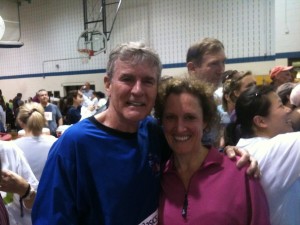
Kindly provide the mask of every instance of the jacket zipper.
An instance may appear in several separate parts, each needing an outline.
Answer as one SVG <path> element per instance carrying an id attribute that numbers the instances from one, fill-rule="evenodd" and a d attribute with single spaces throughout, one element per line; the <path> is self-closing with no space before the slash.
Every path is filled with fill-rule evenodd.
<path id="1" fill-rule="evenodd" d="M 187 211 L 188 203 L 187 193 L 185 193 L 183 205 L 182 211 L 181 215 L 182 213 L 182 217 L 186 219 L 187 215 Z"/>

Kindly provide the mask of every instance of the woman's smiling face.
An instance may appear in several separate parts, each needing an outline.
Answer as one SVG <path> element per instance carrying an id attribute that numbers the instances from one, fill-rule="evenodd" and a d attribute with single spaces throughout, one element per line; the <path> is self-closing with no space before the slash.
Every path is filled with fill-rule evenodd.
<path id="1" fill-rule="evenodd" d="M 173 93 L 168 96 L 166 101 L 164 113 L 162 118 L 162 122 L 164 130 L 165 135 L 169 145 L 176 154 L 187 154 L 199 150 L 201 145 L 201 141 L 206 124 L 203 121 L 203 110 L 200 104 L 198 99 L 190 93 L 182 92 L 184 93 L 176 94 Z"/>

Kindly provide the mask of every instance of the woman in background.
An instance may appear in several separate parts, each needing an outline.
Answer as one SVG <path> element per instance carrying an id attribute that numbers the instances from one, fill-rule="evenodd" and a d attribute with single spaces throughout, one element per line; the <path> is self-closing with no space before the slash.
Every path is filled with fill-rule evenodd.
<path id="1" fill-rule="evenodd" d="M 225 77 L 225 80 L 223 84 L 223 88 L 222 105 L 224 110 L 227 111 L 230 116 L 231 121 L 234 122 L 236 118 L 235 113 L 235 104 L 237 99 L 240 94 L 248 88 L 254 85 L 256 85 L 256 81 L 254 77 L 250 71 L 248 71 L 245 73 L 236 71 L 232 76 Z"/>
<path id="2" fill-rule="evenodd" d="M 254 77 L 250 71 L 248 71 L 244 73 L 242 72 L 238 72 L 237 75 L 233 76 L 228 76 L 225 80 L 223 84 L 223 90 L 222 105 L 226 112 L 227 111 L 230 116 L 230 121 L 233 122 L 236 120 L 235 104 L 236 104 L 237 99 L 240 95 L 242 93 L 250 87 L 254 86 L 256 85 L 256 81 Z M 232 126 L 232 123 L 229 123 L 225 128 L 223 138 L 224 136 L 224 146 L 230 145 L 234 146 L 237 144 L 239 136 L 239 130 Z"/>
<path id="3" fill-rule="evenodd" d="M 82 117 L 81 113 L 81 109 L 83 101 L 83 95 L 81 91 L 77 90 L 72 90 L 68 92 L 67 99 L 67 108 L 68 108 L 66 116 L 66 120 L 68 124 L 74 124 L 80 121 L 81 117 Z"/>
<path id="4" fill-rule="evenodd" d="M 236 103 L 236 111 L 237 119 L 236 124 L 239 124 L 241 131 L 241 138 L 236 146 L 247 149 L 251 155 L 258 160 L 259 166 L 262 172 L 261 182 L 267 197 L 269 203 L 271 220 L 272 225 L 281 225 L 285 224 L 292 225 L 300 225 L 300 176 L 300 132 L 293 132 L 290 116 L 291 109 L 283 105 L 280 98 L 275 92 L 272 86 L 259 86 L 252 87 L 241 94 Z"/>
<path id="5" fill-rule="evenodd" d="M 42 132 L 46 122 L 44 115 L 44 110 L 42 106 L 37 103 L 33 102 L 31 103 L 27 103 L 20 107 L 17 119 L 18 124 L 25 130 L 25 136 L 14 140 L 15 144 L 23 151 L 26 159 L 27 159 L 30 166 L 37 179 L 39 180 L 44 167 L 50 149 L 52 145 L 56 140 L 55 136 L 50 135 L 46 135 Z"/>
<path id="6" fill-rule="evenodd" d="M 70 90 L 67 96 L 67 108 L 66 120 L 68 125 L 74 124 L 80 121 L 81 120 L 91 116 L 95 114 L 96 112 L 94 103 L 84 95 L 82 93 L 80 90 Z"/>

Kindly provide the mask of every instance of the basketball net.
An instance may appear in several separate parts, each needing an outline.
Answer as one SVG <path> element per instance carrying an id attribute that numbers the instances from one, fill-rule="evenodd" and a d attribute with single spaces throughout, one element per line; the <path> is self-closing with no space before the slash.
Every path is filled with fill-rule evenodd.
<path id="1" fill-rule="evenodd" d="M 94 57 L 94 51 L 90 49 L 78 49 L 78 53 L 79 52 L 81 56 L 81 60 L 83 64 L 87 64 L 91 58 L 93 55 Z"/>

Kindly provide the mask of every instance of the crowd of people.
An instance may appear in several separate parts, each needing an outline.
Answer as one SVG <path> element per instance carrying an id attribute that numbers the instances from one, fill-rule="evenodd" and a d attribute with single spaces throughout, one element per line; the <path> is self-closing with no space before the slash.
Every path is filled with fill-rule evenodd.
<path id="1" fill-rule="evenodd" d="M 22 93 L 18 93 L 14 98 L 6 102 L 0 89 L 0 132 L 4 133 L 9 132 L 12 130 L 21 131 L 21 135 L 24 132 L 17 119 L 20 107 L 27 103 L 35 102 L 41 104 L 44 109 L 44 115 L 46 119 L 46 123 L 45 127 L 49 128 L 51 135 L 56 136 L 56 129 L 62 125 L 71 125 L 98 112 L 103 111 L 106 107 L 107 100 L 105 94 L 100 91 L 97 92 L 89 88 L 91 83 L 87 82 L 78 90 L 70 90 L 64 98 L 54 98 L 46 89 L 41 89 L 36 92 L 36 95 L 25 100 L 22 99 Z"/>
<path id="2" fill-rule="evenodd" d="M 11 224 L 36 225 L 59 224 L 168 224 L 211 225 L 215 224 L 292 225 L 300 224 L 299 172 L 298 129 L 300 113 L 300 86 L 293 83 L 292 67 L 277 66 L 270 71 L 271 85 L 256 85 L 255 76 L 249 71 L 225 70 L 226 53 L 223 43 L 213 38 L 205 38 L 189 47 L 186 58 L 187 74 L 177 77 L 161 77 L 162 64 L 156 51 L 139 41 L 120 44 L 110 52 L 104 82 L 108 96 L 90 89 L 90 83 L 86 82 L 80 89 L 71 91 L 57 104 L 53 104 L 45 89 L 38 90 L 30 102 L 24 103 L 20 92 L 12 101 L 12 111 L 15 118 L 15 124 L 23 133 L 22 137 L 12 141 L 0 141 L 2 172 L 0 187 L 7 211 L 0 205 L 0 220 Z M 61 137 L 57 135 L 57 127 L 71 124 Z M 3 129 L 7 131 L 7 123 L 3 122 Z"/>

